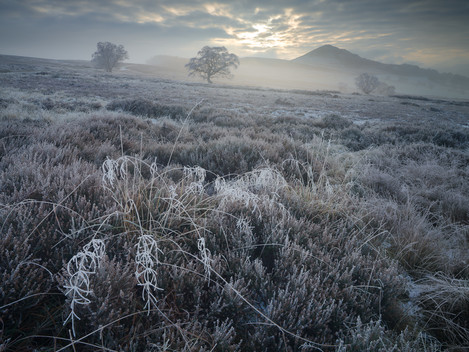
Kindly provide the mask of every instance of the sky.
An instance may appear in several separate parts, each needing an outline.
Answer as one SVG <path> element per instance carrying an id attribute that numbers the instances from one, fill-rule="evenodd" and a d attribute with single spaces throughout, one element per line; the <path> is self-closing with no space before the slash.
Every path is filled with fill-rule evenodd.
<path id="1" fill-rule="evenodd" d="M 129 62 L 142 63 L 157 55 L 169 55 L 189 58 L 195 56 L 202 46 L 222 46 L 241 57 L 251 56 L 284 59 L 293 59 L 327 43 L 347 50 L 369 59 L 395 64 L 408 63 L 439 70 L 469 76 L 469 0 L 262 0 L 258 1 L 242 0 L 88 0 L 0 0 L 0 54 L 5 54 L 60 59 L 80 59 L 89 60 L 96 47 L 97 42 L 106 41 L 124 45 L 129 54 Z"/>

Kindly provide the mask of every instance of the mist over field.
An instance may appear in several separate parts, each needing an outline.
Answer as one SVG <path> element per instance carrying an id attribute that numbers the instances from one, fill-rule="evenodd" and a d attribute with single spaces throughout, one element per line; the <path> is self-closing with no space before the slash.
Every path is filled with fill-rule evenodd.
<path id="1" fill-rule="evenodd" d="M 383 83 L 395 87 L 398 94 L 423 95 L 433 97 L 443 97 L 461 99 L 466 99 L 469 95 L 469 78 L 460 75 L 442 74 L 434 70 L 426 70 L 410 65 L 388 65 L 362 58 L 342 49 L 327 45 L 294 60 L 286 60 L 249 57 L 241 58 L 240 65 L 237 70 L 233 71 L 234 76 L 230 79 L 219 80 L 220 83 L 245 86 L 257 86 L 283 89 L 336 90 L 345 93 L 351 93 L 357 91 L 355 84 L 356 77 L 364 72 L 374 73 Z M 148 64 L 155 67 L 152 71 L 150 67 L 146 72 L 150 72 L 173 79 L 186 80 L 188 59 L 177 57 L 160 55 L 148 60 Z"/>

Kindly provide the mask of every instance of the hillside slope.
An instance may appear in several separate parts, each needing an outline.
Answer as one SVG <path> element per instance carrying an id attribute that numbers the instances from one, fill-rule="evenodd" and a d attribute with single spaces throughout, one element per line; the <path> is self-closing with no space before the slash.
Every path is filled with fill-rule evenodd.
<path id="1" fill-rule="evenodd" d="M 431 84 L 445 87 L 450 90 L 465 92 L 469 91 L 469 78 L 464 76 L 447 73 L 439 73 L 437 70 L 420 68 L 419 66 L 407 64 L 387 64 L 363 58 L 344 49 L 340 49 L 331 45 L 324 45 L 303 55 L 291 61 L 293 62 L 305 64 L 313 66 L 324 65 L 344 70 L 359 72 L 369 72 L 381 75 L 386 75 L 397 76 L 400 81 L 405 81 L 410 78 L 415 80 L 416 82 L 426 80 Z"/>

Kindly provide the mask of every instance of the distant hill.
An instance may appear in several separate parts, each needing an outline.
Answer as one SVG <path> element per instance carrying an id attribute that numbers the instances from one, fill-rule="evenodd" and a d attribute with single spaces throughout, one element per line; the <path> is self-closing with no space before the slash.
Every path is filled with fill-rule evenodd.
<path id="1" fill-rule="evenodd" d="M 395 64 L 387 64 L 363 58 L 344 49 L 341 49 L 331 45 L 324 45 L 301 56 L 290 61 L 297 63 L 305 64 L 313 66 L 324 65 L 338 69 L 360 72 L 367 72 L 377 74 L 383 74 L 397 76 L 414 79 L 425 79 L 434 84 L 450 87 L 450 88 L 464 91 L 469 90 L 469 78 L 464 76 L 448 73 L 440 73 L 433 69 L 423 69 L 416 65 L 404 64 L 397 65 Z"/>
<path id="2" fill-rule="evenodd" d="M 384 65 L 377 62 L 363 58 L 344 49 L 340 49 L 331 45 L 325 45 L 311 51 L 304 55 L 292 60 L 292 62 L 311 65 L 322 65 L 341 66 L 348 69 L 362 69 L 369 68 L 370 64 L 373 66 Z"/>

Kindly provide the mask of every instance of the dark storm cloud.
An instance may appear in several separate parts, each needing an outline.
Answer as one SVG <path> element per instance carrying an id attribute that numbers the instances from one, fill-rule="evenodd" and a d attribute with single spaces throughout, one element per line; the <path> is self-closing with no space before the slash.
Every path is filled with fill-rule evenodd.
<path id="1" fill-rule="evenodd" d="M 208 44 L 225 45 L 242 55 L 258 55 L 262 53 L 283 58 L 292 58 L 324 44 L 333 44 L 373 59 L 398 63 L 406 61 L 416 62 L 428 66 L 452 62 L 453 66 L 464 67 L 469 60 L 469 2 L 465 0 L 390 1 L 374 0 L 315 0 L 311 1 L 299 0 L 282 1 L 278 0 L 242 1 L 162 0 L 158 1 L 150 0 L 131 1 L 121 0 L 98 1 L 84 0 L 0 0 L 0 28 L 3 34 L 0 40 L 0 51 L 25 52 L 24 43 L 43 41 L 45 47 L 52 47 L 52 43 L 46 43 L 46 32 L 59 31 L 52 35 L 56 43 L 67 44 L 67 38 L 74 38 L 89 47 L 96 39 L 108 36 L 131 47 L 139 61 L 165 50 L 167 54 L 190 56 L 197 46 Z M 81 32 L 86 35 L 86 39 L 79 39 Z"/>

